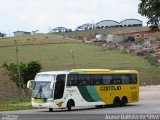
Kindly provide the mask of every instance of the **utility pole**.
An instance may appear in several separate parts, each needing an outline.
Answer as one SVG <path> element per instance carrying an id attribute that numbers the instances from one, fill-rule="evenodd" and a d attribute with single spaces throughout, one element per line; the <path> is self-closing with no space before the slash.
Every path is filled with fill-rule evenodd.
<path id="1" fill-rule="evenodd" d="M 66 34 L 67 34 L 65 30 L 64 32 L 63 39 L 66 39 Z"/>
<path id="2" fill-rule="evenodd" d="M 14 40 L 16 49 L 16 58 L 17 70 L 18 78 L 19 84 L 19 88 L 21 94 L 22 81 L 21 83 L 21 80 L 20 75 L 19 62 L 19 55 L 18 44 L 18 40 Z"/>
<path id="3" fill-rule="evenodd" d="M 93 19 L 91 24 L 92 26 L 92 30 L 94 30 L 95 24 L 94 26 L 94 22 Z"/>
<path id="4" fill-rule="evenodd" d="M 8 37 L 10 37 L 10 30 L 8 30 Z"/>
<path id="5" fill-rule="evenodd" d="M 71 49 L 72 58 L 74 66 L 75 70 L 76 69 L 76 65 L 74 53 Z"/>

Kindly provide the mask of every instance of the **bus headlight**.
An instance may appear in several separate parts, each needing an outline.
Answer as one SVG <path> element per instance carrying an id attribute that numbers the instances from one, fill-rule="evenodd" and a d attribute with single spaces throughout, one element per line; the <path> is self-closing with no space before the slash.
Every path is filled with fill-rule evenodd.
<path id="1" fill-rule="evenodd" d="M 34 102 L 34 99 L 32 97 L 31 102 Z"/>

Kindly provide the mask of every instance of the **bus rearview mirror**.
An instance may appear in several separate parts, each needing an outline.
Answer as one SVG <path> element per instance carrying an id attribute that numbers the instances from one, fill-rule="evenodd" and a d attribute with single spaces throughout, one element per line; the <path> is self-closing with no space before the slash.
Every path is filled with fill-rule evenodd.
<path id="1" fill-rule="evenodd" d="M 29 80 L 27 83 L 27 88 L 32 89 L 34 85 L 35 81 L 33 80 Z"/>

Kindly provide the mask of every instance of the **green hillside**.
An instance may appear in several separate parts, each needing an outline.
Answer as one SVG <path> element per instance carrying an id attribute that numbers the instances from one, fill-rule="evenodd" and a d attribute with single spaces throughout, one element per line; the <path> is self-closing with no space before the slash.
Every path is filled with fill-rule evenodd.
<path id="1" fill-rule="evenodd" d="M 57 43 L 55 44 L 62 43 L 70 43 L 77 42 L 77 41 L 67 38 L 69 39 L 63 39 L 63 37 L 61 36 L 55 35 L 49 34 L 51 35 L 45 34 L 39 34 L 39 35 L 23 36 L 14 37 L 8 38 L 0 39 L 0 47 L 14 46 L 15 44 L 15 42 L 13 41 L 18 40 L 18 44 L 21 45 L 32 45 L 37 44 L 35 45 L 40 44 L 38 45 L 43 44 L 53 44 Z"/>
<path id="2" fill-rule="evenodd" d="M 63 39 L 62 37 L 53 35 L 37 35 L 33 36 L 30 36 L 6 39 L 1 39 L 0 42 L 0 58 L 1 58 L 0 62 L 0 66 L 5 62 L 9 63 L 14 62 L 16 62 L 14 40 L 18 40 L 20 45 L 19 48 L 19 61 L 22 62 L 26 62 L 30 60 L 35 60 L 39 61 L 42 65 L 43 69 L 43 71 L 60 70 L 65 70 L 75 68 L 97 68 L 118 69 L 135 69 L 139 71 L 140 75 L 141 84 L 145 83 L 144 82 L 145 80 L 146 84 L 160 84 L 160 69 L 150 65 L 146 60 L 140 57 L 130 55 L 126 54 L 123 54 L 117 51 L 110 51 L 105 48 L 98 46 L 90 44 L 86 44 L 81 42 L 77 40 L 69 39 Z M 74 64 L 71 51 L 73 51 L 76 63 L 76 67 Z"/>

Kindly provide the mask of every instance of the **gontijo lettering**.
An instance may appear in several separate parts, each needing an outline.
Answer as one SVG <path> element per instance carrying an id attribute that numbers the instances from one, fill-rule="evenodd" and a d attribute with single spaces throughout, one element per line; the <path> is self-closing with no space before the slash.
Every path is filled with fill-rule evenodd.
<path id="1" fill-rule="evenodd" d="M 100 89 L 100 91 L 104 91 L 117 90 L 121 90 L 121 86 L 101 86 Z"/>

